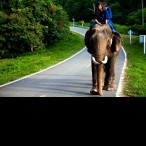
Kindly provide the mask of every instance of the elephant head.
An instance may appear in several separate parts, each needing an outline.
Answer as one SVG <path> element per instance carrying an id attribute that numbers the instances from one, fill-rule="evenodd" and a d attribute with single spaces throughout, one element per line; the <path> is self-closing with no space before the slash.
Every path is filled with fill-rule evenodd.
<path id="1" fill-rule="evenodd" d="M 87 51 L 91 54 L 92 72 L 92 84 L 93 84 L 92 88 L 90 92 L 92 94 L 97 94 L 102 95 L 103 86 L 104 87 L 108 87 L 105 89 L 110 90 L 112 90 L 115 73 L 114 68 L 115 62 L 121 48 L 121 42 L 122 42 L 120 34 L 117 32 L 112 31 L 110 27 L 109 26 L 105 24 L 106 25 L 98 26 L 100 25 L 95 25 L 92 29 L 88 30 L 85 35 L 85 44 L 87 48 Z"/>

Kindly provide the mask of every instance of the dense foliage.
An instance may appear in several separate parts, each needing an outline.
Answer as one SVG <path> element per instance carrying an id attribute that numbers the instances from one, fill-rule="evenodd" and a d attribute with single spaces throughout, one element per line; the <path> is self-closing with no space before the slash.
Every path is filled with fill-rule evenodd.
<path id="1" fill-rule="evenodd" d="M 141 12 L 142 7 L 141 0 L 127 0 L 105 0 L 110 7 L 111 7 L 113 14 L 113 21 L 116 23 L 124 25 L 128 25 L 132 23 L 135 18 L 138 19 L 138 23 L 141 24 L 141 22 L 142 10 Z M 87 22 L 91 21 L 91 20 L 93 17 L 94 16 L 92 11 L 93 7 L 93 4 L 97 3 L 99 1 L 95 0 L 53 0 L 57 3 L 61 4 L 63 7 L 67 12 L 69 16 L 71 22 L 73 17 L 74 18 L 78 21 L 83 20 Z M 134 18 L 132 20 L 128 18 L 131 17 L 127 14 L 129 14 L 133 15 Z M 135 15 L 138 11 L 139 15 Z M 146 12 L 145 14 L 145 20 L 146 18 Z M 144 6 L 145 8 L 145 3 Z M 133 14 L 134 12 L 134 16 Z"/>
<path id="2" fill-rule="evenodd" d="M 57 6 L 50 0 L 2 0 L 0 3 L 0 51 L 1 55 L 0 56 L 6 52 L 11 53 L 12 57 L 17 54 L 20 53 L 28 51 L 33 51 L 36 49 L 44 48 L 49 45 L 56 40 L 63 38 L 69 33 L 69 29 L 68 16 L 66 12 L 63 9 L 61 5 L 57 5 Z"/>
<path id="3" fill-rule="evenodd" d="M 143 0 L 143 11 L 142 11 L 142 0 L 128 0 L 130 1 L 124 0 L 105 0 L 106 3 L 107 1 L 108 6 L 110 6 L 112 10 L 113 14 L 113 16 L 112 20 L 115 24 L 119 25 L 118 24 L 125 26 L 128 26 L 128 28 L 133 30 L 136 35 L 142 34 L 146 34 L 146 29 L 143 24 L 143 19 L 144 18 L 145 22 L 146 22 L 146 12 L 145 1 Z M 73 17 L 77 23 L 83 21 L 86 23 L 92 23 L 92 21 L 94 17 L 94 4 L 98 2 L 100 2 L 96 0 L 54 0 L 55 3 L 61 4 L 69 16 L 69 20 L 72 21 L 73 21 Z M 143 16 L 145 17 L 143 17 L 142 16 L 142 12 L 143 12 Z M 146 23 L 144 24 L 146 25 Z"/>

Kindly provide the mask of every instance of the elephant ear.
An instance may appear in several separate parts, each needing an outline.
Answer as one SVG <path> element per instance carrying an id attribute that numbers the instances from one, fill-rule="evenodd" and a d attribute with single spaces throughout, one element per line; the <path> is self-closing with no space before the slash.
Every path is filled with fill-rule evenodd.
<path id="1" fill-rule="evenodd" d="M 114 31 L 112 32 L 113 36 L 111 48 L 112 53 L 120 51 L 122 44 L 122 39 L 121 35 L 117 32 Z"/>
<path id="2" fill-rule="evenodd" d="M 87 48 L 88 53 L 92 54 L 92 51 L 90 43 L 91 33 L 91 32 L 92 31 L 88 30 L 85 35 L 84 42 Z"/>

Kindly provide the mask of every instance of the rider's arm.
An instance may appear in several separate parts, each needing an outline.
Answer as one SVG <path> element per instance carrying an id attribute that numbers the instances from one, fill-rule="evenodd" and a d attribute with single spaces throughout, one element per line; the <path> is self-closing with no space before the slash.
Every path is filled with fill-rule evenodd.
<path id="1" fill-rule="evenodd" d="M 95 22 L 100 25 L 103 25 L 96 19 L 95 18 Z"/>

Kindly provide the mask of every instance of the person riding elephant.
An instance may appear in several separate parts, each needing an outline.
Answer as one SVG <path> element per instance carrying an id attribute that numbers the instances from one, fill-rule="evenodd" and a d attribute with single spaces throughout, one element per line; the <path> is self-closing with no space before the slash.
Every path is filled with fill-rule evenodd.
<path id="1" fill-rule="evenodd" d="M 121 35 L 117 32 L 116 31 L 112 31 L 110 27 L 107 25 L 106 24 L 102 25 L 98 25 L 96 24 L 90 29 L 86 32 L 84 41 L 87 48 L 87 51 L 91 54 L 92 78 L 92 88 L 90 92 L 92 94 L 97 94 L 102 96 L 103 92 L 102 91 L 103 89 L 109 91 L 114 90 L 115 70 L 115 66 L 117 58 L 122 46 L 122 39 Z"/>
<path id="2" fill-rule="evenodd" d="M 96 8 L 95 15 L 96 15 L 94 19 L 94 21 L 91 25 L 90 27 L 91 29 L 94 25 L 98 24 L 99 25 L 107 24 L 113 31 L 116 31 L 117 30 L 113 23 L 111 19 L 112 17 L 112 12 L 110 8 L 111 7 L 108 7 L 106 2 L 99 2 L 96 4 Z"/>

